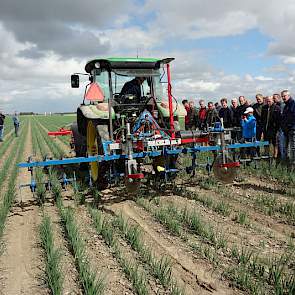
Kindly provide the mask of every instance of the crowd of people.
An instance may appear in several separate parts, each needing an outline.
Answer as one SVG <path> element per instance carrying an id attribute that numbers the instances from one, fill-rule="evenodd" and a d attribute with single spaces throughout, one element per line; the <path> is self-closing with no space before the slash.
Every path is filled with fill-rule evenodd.
<path id="1" fill-rule="evenodd" d="M 4 111 L 0 110 L 0 142 L 3 142 L 4 132 L 4 124 L 6 117 L 3 112 Z M 13 122 L 15 131 L 15 136 L 18 137 L 19 131 L 20 122 L 19 117 L 16 111 L 12 117 Z"/>
<path id="2" fill-rule="evenodd" d="M 274 158 L 282 160 L 295 167 L 295 101 L 290 95 L 289 90 L 283 90 L 280 94 L 276 93 L 270 96 L 264 96 L 261 94 L 256 94 L 256 102 L 252 103 L 242 95 L 238 99 L 234 98 L 229 102 L 227 98 L 222 98 L 220 102 L 213 103 L 211 100 L 207 105 L 203 99 L 199 99 L 199 108 L 195 106 L 194 101 L 183 100 L 182 102 L 187 112 L 185 119 L 185 125 L 187 130 L 204 130 L 210 127 L 214 126 L 215 122 L 221 121 L 224 128 L 229 128 L 238 127 L 242 129 L 238 139 L 240 141 L 245 141 L 264 140 L 269 142 L 272 147 L 272 154 Z M 269 145 L 265 150 L 269 153 Z M 260 153 L 259 148 L 256 153 Z"/>

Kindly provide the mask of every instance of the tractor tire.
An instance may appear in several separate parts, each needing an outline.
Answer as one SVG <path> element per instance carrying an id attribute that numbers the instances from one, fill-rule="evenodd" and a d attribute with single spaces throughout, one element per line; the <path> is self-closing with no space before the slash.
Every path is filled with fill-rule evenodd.
<path id="1" fill-rule="evenodd" d="M 76 157 L 86 157 L 87 150 L 87 146 L 86 137 L 79 133 L 77 123 L 72 123 L 71 128 L 74 140 L 74 148 L 76 155 Z"/>
<path id="2" fill-rule="evenodd" d="M 87 140 L 87 152 L 88 156 L 104 155 L 103 145 L 103 141 L 109 140 L 109 134 L 108 125 L 98 125 L 95 120 L 88 120 L 86 142 Z M 108 162 L 90 162 L 90 167 L 92 182 L 101 190 L 107 188 L 108 186 L 107 172 L 108 172 L 110 166 Z"/>

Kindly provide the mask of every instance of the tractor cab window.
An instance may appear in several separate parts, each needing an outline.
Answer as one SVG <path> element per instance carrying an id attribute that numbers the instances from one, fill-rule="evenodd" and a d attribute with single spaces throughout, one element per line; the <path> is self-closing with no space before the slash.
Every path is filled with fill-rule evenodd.
<path id="1" fill-rule="evenodd" d="M 106 71 L 96 71 L 94 75 L 94 81 L 98 83 L 102 90 L 104 94 L 104 98 L 106 102 L 107 102 L 110 96 L 109 85 L 109 81 L 108 72 Z"/>
<path id="2" fill-rule="evenodd" d="M 116 96 L 120 95 L 124 85 L 128 82 L 131 81 L 137 77 L 144 77 L 145 79 L 141 85 L 141 97 L 149 97 L 154 96 L 158 100 L 163 100 L 163 89 L 162 84 L 160 80 L 161 76 L 159 70 L 132 69 L 121 69 L 119 70 L 117 69 L 112 71 L 111 75 L 112 79 L 112 83 L 113 93 Z M 100 71 L 95 72 L 95 80 L 100 86 L 104 93 L 105 100 L 107 101 L 110 95 L 109 86 L 109 79 L 108 72 L 103 70 L 104 71 L 98 70 Z"/>

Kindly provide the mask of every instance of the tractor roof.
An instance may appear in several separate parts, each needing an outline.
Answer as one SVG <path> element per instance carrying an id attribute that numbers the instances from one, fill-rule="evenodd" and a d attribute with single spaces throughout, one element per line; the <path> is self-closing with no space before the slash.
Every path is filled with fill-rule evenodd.
<path id="1" fill-rule="evenodd" d="M 158 58 L 137 58 L 115 57 L 111 57 L 109 58 L 95 59 L 88 62 L 87 63 L 85 67 L 85 72 L 89 73 L 95 68 L 100 68 L 109 70 L 114 69 L 159 69 L 162 64 L 166 64 L 171 62 L 175 58 L 156 59 Z M 96 63 L 99 63 L 99 66 L 96 66 Z"/>

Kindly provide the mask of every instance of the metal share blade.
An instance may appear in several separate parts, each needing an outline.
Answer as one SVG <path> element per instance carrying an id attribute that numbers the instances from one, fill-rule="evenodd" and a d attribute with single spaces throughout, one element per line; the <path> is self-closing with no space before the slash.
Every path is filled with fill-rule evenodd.
<path id="1" fill-rule="evenodd" d="M 226 155 L 225 155 L 219 154 L 214 161 L 213 166 L 213 172 L 216 178 L 220 181 L 224 183 L 231 183 L 235 179 L 237 175 L 238 167 L 222 167 L 222 164 L 234 162 Z"/>

